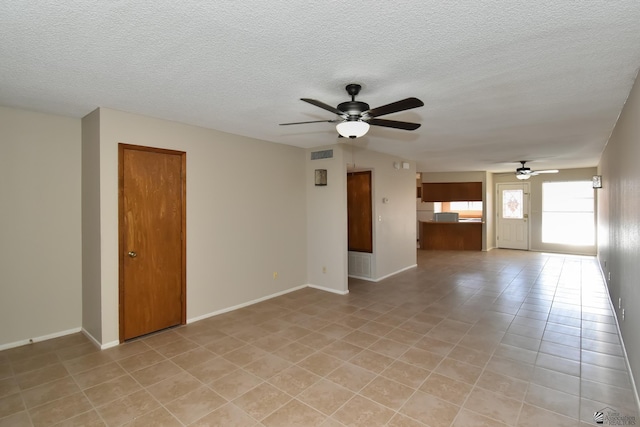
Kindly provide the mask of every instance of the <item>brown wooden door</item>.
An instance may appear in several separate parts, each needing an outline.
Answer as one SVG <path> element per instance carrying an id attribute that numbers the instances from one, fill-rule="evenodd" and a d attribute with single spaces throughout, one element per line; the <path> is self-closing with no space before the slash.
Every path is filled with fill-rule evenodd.
<path id="1" fill-rule="evenodd" d="M 185 240 L 185 178 L 186 154 L 181 152 L 120 144 L 119 148 L 120 282 L 120 340 L 122 341 L 184 323 L 186 319 L 185 293 L 186 279 L 185 268 L 186 252 Z"/>
<path id="2" fill-rule="evenodd" d="M 347 178 L 348 230 L 348 250 L 360 252 L 372 253 L 372 206 L 371 171 L 349 173 Z"/>

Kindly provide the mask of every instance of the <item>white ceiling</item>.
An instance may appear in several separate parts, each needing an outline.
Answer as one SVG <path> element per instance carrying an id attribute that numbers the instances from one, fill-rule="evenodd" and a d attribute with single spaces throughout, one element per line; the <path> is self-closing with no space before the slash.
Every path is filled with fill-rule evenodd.
<path id="1" fill-rule="evenodd" d="M 364 86 L 358 99 L 375 107 L 414 95 L 424 101 L 425 107 L 381 117 L 422 123 L 422 127 L 413 132 L 373 126 L 367 136 L 354 141 L 340 140 L 418 162 L 418 171 L 515 170 L 517 159 L 533 160 L 532 169 L 595 166 L 633 84 L 640 62 L 640 1 L 496 0 L 397 0 L 393 2 L 372 2 L 260 0 L 228 1 L 134 1 L 77 0 L 64 2 L 40 1 L 4 1 L 0 5 L 0 104 L 80 118 L 100 106 L 174 120 L 284 144 L 311 147 L 335 143 L 337 134 L 332 123 L 284 126 L 278 123 L 336 118 L 330 113 L 298 99 L 306 96 L 334 106 L 349 99 L 343 87 L 351 81 Z"/>

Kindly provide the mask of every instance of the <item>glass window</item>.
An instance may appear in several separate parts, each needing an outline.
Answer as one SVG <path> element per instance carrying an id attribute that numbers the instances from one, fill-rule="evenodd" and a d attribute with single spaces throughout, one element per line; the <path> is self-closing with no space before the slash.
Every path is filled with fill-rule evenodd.
<path id="1" fill-rule="evenodd" d="M 471 202 L 450 202 L 450 209 L 453 211 L 483 211 L 483 202 L 479 201 L 473 201 Z"/>
<path id="2" fill-rule="evenodd" d="M 502 218 L 509 219 L 523 219 L 523 201 L 524 191 L 521 189 L 511 189 L 509 190 L 503 190 L 502 195 Z"/>
<path id="3" fill-rule="evenodd" d="M 542 241 L 546 243 L 554 243 L 570 245 L 595 245 L 594 192 L 591 181 L 575 181 L 571 182 L 543 182 L 542 221 Z"/>

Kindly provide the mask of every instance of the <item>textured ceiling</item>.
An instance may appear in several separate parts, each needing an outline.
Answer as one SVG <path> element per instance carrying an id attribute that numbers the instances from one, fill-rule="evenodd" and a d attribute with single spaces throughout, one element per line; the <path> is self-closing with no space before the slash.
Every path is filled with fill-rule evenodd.
<path id="1" fill-rule="evenodd" d="M 538 1 L 440 0 L 373 2 L 256 0 L 234 1 L 65 1 L 2 1 L 0 7 L 0 104 L 80 118 L 98 107 L 107 107 L 186 123 L 304 148 L 336 143 L 335 125 L 327 123 L 280 127 L 278 123 L 335 118 L 332 114 L 298 99 L 306 96 L 334 106 L 349 99 L 343 87 L 352 82 L 363 84 L 359 99 L 375 107 L 412 96 L 422 99 L 426 106 L 382 118 L 418 122 L 423 125 L 415 132 L 373 127 L 366 137 L 347 142 L 418 162 L 418 171 L 486 170 L 500 172 L 515 170 L 517 159 L 533 160 L 532 169 L 595 166 L 627 97 L 640 64 L 640 4 L 639 0 L 575 1 Z"/>

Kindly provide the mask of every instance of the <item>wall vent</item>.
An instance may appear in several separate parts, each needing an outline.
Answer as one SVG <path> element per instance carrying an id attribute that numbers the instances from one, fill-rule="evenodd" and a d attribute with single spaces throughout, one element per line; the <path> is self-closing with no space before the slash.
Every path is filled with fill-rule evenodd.
<path id="1" fill-rule="evenodd" d="M 311 155 L 311 160 L 317 160 L 322 159 L 333 158 L 333 151 L 334 150 L 331 149 L 327 150 L 312 152 Z"/>

